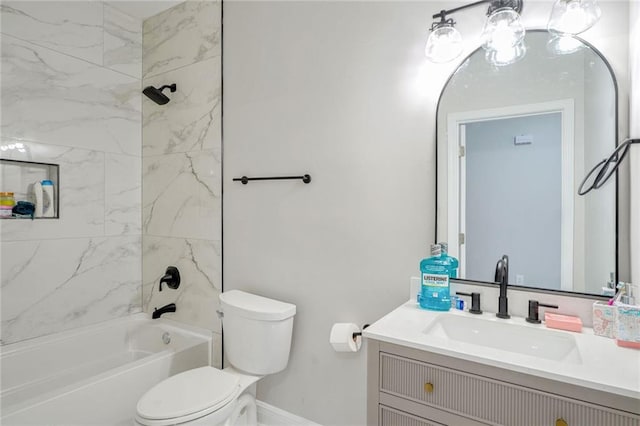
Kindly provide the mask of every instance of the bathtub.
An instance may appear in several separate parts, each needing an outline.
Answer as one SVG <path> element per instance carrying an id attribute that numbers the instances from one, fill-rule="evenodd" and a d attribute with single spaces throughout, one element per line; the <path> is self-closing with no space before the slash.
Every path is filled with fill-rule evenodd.
<path id="1" fill-rule="evenodd" d="M 1 412 L 0 423 L 5 426 L 16 425 L 131 425 L 137 401 L 152 386 L 171 375 L 193 368 L 211 364 L 211 332 L 186 326 L 166 319 L 151 320 L 146 314 L 137 314 L 125 318 L 31 340 L 3 346 L 0 355 L 1 381 Z"/>

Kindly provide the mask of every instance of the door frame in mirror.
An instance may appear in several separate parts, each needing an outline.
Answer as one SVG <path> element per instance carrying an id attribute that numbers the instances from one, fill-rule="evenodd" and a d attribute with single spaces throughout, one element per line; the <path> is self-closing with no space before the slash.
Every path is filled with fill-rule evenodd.
<path id="1" fill-rule="evenodd" d="M 560 113 L 562 118 L 561 139 L 561 166 L 562 174 L 561 207 L 561 290 L 572 291 L 566 287 L 573 282 L 573 254 L 574 180 L 574 103 L 573 99 L 563 99 L 533 104 L 523 104 L 505 107 L 461 112 L 449 114 L 447 118 L 447 148 L 448 168 L 447 213 L 449 218 L 457 216 L 458 220 L 448 220 L 447 240 L 449 243 L 449 254 L 459 259 L 460 265 L 459 271 L 461 275 L 464 271 L 464 253 L 460 248 L 462 242 L 460 236 L 464 234 L 465 212 L 465 196 L 463 182 L 465 178 L 465 169 L 461 164 L 465 162 L 464 147 L 459 145 L 464 137 L 464 124 L 482 121 L 506 119 L 520 117 L 554 113 Z M 459 244 L 451 244 L 455 240 Z M 570 258 L 570 263 L 566 262 Z"/>

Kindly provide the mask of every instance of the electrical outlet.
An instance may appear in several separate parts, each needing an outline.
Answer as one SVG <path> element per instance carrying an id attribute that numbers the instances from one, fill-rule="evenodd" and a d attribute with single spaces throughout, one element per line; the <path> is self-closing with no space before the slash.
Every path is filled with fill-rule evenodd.
<path id="1" fill-rule="evenodd" d="M 518 274 L 516 276 L 516 283 L 517 285 L 521 285 L 524 284 L 524 275 Z"/>

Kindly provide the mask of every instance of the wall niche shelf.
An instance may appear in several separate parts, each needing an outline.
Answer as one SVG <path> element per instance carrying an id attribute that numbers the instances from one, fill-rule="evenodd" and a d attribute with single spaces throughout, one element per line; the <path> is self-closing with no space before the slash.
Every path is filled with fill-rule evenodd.
<path id="1" fill-rule="evenodd" d="M 6 220 L 35 219 L 39 220 L 44 219 L 57 219 L 60 217 L 59 194 L 60 183 L 59 172 L 59 164 L 26 161 L 0 158 L 0 192 L 13 192 L 16 203 L 20 201 L 27 201 L 35 204 L 35 200 L 32 189 L 34 183 L 49 179 L 53 184 L 53 192 L 54 216 L 46 217 L 26 217 L 20 216 L 0 217 L 0 219 Z"/>

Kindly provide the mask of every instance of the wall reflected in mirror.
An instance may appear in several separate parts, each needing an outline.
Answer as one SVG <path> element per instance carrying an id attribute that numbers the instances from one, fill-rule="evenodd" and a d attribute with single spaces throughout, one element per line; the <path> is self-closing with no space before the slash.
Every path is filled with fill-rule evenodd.
<path id="1" fill-rule="evenodd" d="M 471 54 L 456 70 L 444 88 L 439 102 L 437 120 L 437 241 L 448 241 L 450 254 L 460 259 L 459 278 L 493 283 L 496 262 L 505 253 L 510 259 L 509 284 L 602 295 L 602 288 L 617 271 L 617 233 L 616 180 L 612 179 L 606 186 L 585 196 L 577 196 L 577 189 L 589 169 L 612 151 L 617 144 L 617 91 L 615 78 L 605 58 L 588 44 L 576 39 L 561 42 L 541 30 L 528 30 L 525 40 L 527 54 L 516 63 L 498 67 L 489 63 L 482 48 Z"/>

